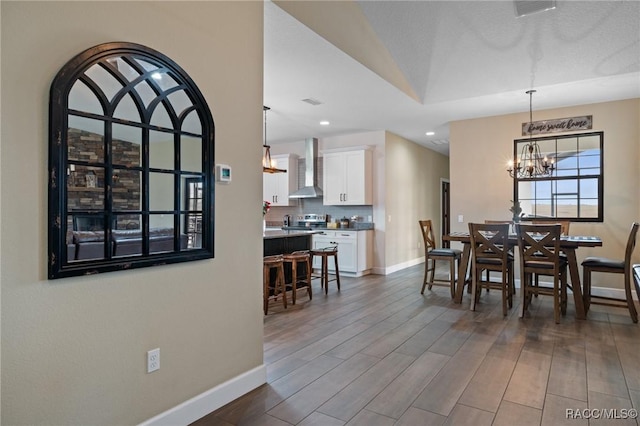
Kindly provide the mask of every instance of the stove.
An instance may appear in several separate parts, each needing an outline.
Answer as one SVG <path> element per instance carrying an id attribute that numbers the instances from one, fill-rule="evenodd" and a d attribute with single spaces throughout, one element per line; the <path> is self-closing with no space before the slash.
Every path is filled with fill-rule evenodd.
<path id="1" fill-rule="evenodd" d="M 327 215 L 323 214 L 305 214 L 301 215 L 297 215 L 288 228 L 291 229 L 297 229 L 320 228 L 326 228 L 327 224 Z"/>

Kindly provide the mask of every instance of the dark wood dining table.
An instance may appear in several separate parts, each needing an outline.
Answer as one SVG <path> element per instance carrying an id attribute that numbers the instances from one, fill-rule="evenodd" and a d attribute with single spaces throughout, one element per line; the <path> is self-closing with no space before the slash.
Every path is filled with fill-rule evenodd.
<path id="1" fill-rule="evenodd" d="M 575 236 L 563 236 L 561 240 L 561 250 L 566 254 L 567 258 L 570 276 L 570 283 L 574 298 L 576 314 L 577 319 L 586 319 L 584 299 L 576 256 L 576 250 L 580 247 L 598 247 L 602 246 L 602 241 L 600 237 L 594 236 Z M 470 236 L 468 232 L 452 232 L 442 238 L 446 241 L 454 241 L 463 243 L 463 250 L 459 268 L 454 301 L 461 304 L 464 290 L 464 285 L 467 280 L 467 272 L 469 268 L 470 254 L 471 249 L 470 242 Z M 509 245 L 514 248 L 518 244 L 516 234 L 509 234 Z"/>

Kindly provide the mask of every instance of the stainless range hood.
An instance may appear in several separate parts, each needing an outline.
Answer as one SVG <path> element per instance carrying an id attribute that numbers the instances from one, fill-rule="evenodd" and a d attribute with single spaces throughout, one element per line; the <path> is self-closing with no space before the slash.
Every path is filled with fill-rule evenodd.
<path id="1" fill-rule="evenodd" d="M 297 191 L 289 195 L 289 198 L 295 199 L 308 198 L 317 198 L 323 195 L 322 189 L 318 187 L 317 179 L 318 157 L 318 140 L 314 138 L 309 138 L 305 140 L 305 186 Z"/>

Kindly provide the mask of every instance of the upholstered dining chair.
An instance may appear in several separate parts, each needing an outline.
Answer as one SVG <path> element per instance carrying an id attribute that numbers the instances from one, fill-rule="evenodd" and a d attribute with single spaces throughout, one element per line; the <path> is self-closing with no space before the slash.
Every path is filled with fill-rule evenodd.
<path id="1" fill-rule="evenodd" d="M 531 302 L 532 295 L 549 295 L 553 297 L 554 307 L 554 318 L 556 323 L 560 323 L 560 314 L 565 315 L 567 304 L 567 267 L 568 263 L 565 257 L 561 256 L 560 242 L 561 238 L 561 224 L 543 225 L 525 224 L 521 223 L 516 225 L 516 230 L 520 259 L 522 306 L 521 316 L 524 317 Z M 534 274 L 538 276 L 549 276 L 553 279 L 551 284 L 540 283 L 536 286 L 532 278 Z"/>
<path id="2" fill-rule="evenodd" d="M 484 220 L 485 225 L 486 224 L 507 224 L 512 226 L 514 224 L 513 220 Z M 491 276 L 490 273 L 492 271 L 487 270 L 486 273 L 486 280 L 489 281 Z M 487 292 L 489 292 L 489 288 L 487 288 Z M 512 229 L 511 226 L 510 229 Z"/>
<path id="3" fill-rule="evenodd" d="M 529 223 L 537 225 L 560 224 L 561 226 L 561 235 L 565 236 L 569 235 L 570 221 L 566 220 L 551 218 L 535 218 L 527 221 Z M 534 282 L 537 287 L 539 283 L 539 279 L 537 275 L 534 278 Z M 568 288 L 572 288 L 570 283 L 567 282 Z M 563 252 L 560 256 L 566 257 Z M 537 297 L 537 294 L 534 296 Z"/>
<path id="4" fill-rule="evenodd" d="M 625 251 L 625 256 L 623 260 L 615 260 L 599 257 L 586 257 L 582 263 L 583 271 L 585 311 L 588 312 L 590 304 L 595 304 L 612 306 L 616 307 L 627 308 L 634 323 L 638 323 L 638 315 L 632 295 L 631 284 L 633 282 L 637 296 L 640 298 L 640 289 L 638 281 L 632 277 L 633 271 L 633 267 L 631 264 L 631 259 L 636 243 L 636 238 L 640 225 L 638 222 L 634 222 L 631 227 Z M 594 272 L 624 274 L 624 283 L 625 299 L 610 297 L 591 295 L 591 274 Z"/>
<path id="5" fill-rule="evenodd" d="M 515 291 L 514 280 L 513 255 L 508 251 L 509 223 L 497 224 L 489 224 L 469 223 L 469 229 L 471 249 L 471 263 L 472 285 L 471 310 L 475 310 L 475 306 L 478 301 L 482 288 L 488 288 L 499 289 L 502 294 L 502 301 L 503 315 L 507 316 L 507 306 L 511 309 L 513 302 L 513 295 Z M 490 271 L 499 272 L 501 276 L 500 282 L 491 281 L 489 278 L 482 280 L 482 271 Z"/>
<path id="6" fill-rule="evenodd" d="M 419 223 L 423 238 L 425 258 L 425 270 L 421 294 L 424 294 L 426 286 L 430 291 L 433 285 L 444 286 L 449 286 L 451 297 L 454 298 L 455 294 L 456 271 L 459 265 L 460 259 L 462 254 L 461 250 L 448 248 L 437 248 L 434 235 L 434 232 L 431 220 L 420 220 Z M 435 279 L 436 260 L 449 262 L 449 280 Z"/>

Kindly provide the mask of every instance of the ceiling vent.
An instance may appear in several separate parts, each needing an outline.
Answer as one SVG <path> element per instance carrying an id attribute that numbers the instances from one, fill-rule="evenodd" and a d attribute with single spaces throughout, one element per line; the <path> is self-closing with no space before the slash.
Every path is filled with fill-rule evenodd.
<path id="1" fill-rule="evenodd" d="M 302 101 L 311 105 L 317 106 L 318 105 L 322 104 L 322 102 L 316 99 L 312 98 L 305 98 L 307 99 L 303 99 Z"/>
<path id="2" fill-rule="evenodd" d="M 556 8 L 556 0 L 514 0 L 514 8 L 516 17 L 521 17 L 533 14 L 540 12 L 551 10 Z"/>

